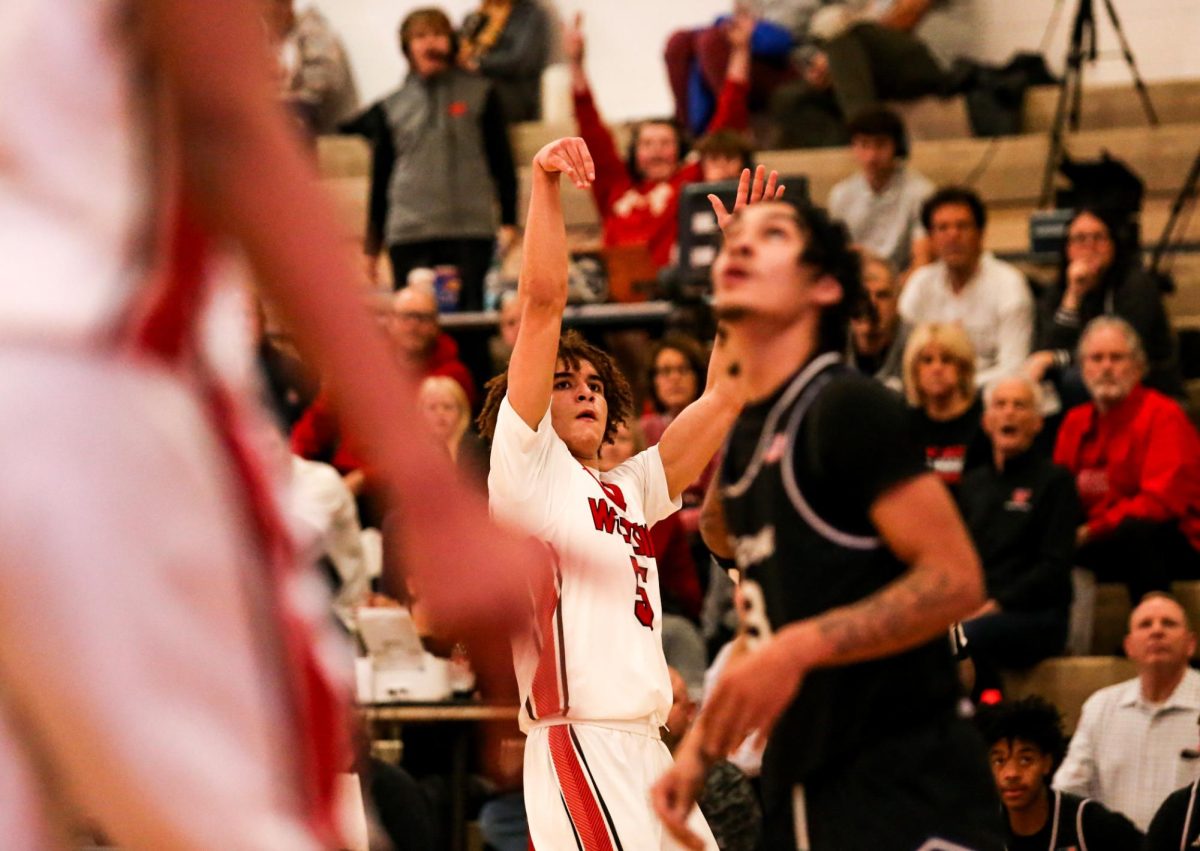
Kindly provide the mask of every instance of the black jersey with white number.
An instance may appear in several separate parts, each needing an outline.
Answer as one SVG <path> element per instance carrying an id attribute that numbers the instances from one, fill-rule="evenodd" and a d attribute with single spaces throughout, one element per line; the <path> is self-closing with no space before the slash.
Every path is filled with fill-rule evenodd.
<path id="1" fill-rule="evenodd" d="M 906 568 L 879 539 L 869 517 L 869 506 L 887 489 L 925 471 L 919 449 L 909 436 L 904 406 L 886 388 L 842 365 L 835 353 L 816 357 L 773 397 L 744 410 L 729 440 L 721 481 L 724 509 L 744 581 L 743 594 L 746 606 L 760 606 L 758 629 L 768 631 L 862 599 L 899 577 Z M 959 691 L 947 639 L 940 637 L 904 653 L 854 665 L 811 672 L 773 732 L 764 760 L 764 779 L 803 782 L 875 740 L 953 716 Z M 756 615 L 752 610 L 747 617 L 753 629 Z"/>

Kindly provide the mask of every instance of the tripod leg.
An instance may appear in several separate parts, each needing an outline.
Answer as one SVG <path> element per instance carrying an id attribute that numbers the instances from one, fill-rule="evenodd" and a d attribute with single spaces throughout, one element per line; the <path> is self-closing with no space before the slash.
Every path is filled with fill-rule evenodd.
<path id="1" fill-rule="evenodd" d="M 1190 204 L 1195 204 L 1197 191 L 1197 184 L 1200 179 L 1200 151 L 1198 151 L 1182 184 L 1179 192 L 1173 201 L 1167 222 L 1152 255 L 1150 266 L 1151 271 L 1157 273 L 1163 258 L 1169 250 L 1174 236 L 1174 231 L 1181 219 L 1184 208 Z"/>
<path id="2" fill-rule="evenodd" d="M 1144 81 L 1137 67 L 1135 58 L 1123 31 L 1112 0 L 1104 0 L 1106 10 L 1118 39 L 1124 59 L 1130 70 L 1134 86 L 1138 94 L 1148 121 L 1151 126 L 1156 126 L 1160 123 Z"/>
<path id="3" fill-rule="evenodd" d="M 1040 199 L 1040 206 L 1047 209 L 1053 200 L 1054 176 L 1062 159 L 1065 141 L 1069 104 L 1077 102 L 1082 81 L 1081 53 L 1073 50 L 1064 69 L 1054 118 L 1051 128 L 1049 152 L 1044 169 Z"/>
<path id="4" fill-rule="evenodd" d="M 1048 207 L 1052 200 L 1054 176 L 1062 159 L 1064 140 L 1068 119 L 1072 122 L 1072 129 L 1078 129 L 1083 74 L 1084 46 L 1086 34 L 1090 31 L 1093 36 L 1090 43 L 1094 49 L 1094 15 L 1091 0 L 1080 0 L 1073 20 L 1063 76 L 1050 137 L 1050 146 L 1043 176 L 1040 204 L 1043 208 Z"/>

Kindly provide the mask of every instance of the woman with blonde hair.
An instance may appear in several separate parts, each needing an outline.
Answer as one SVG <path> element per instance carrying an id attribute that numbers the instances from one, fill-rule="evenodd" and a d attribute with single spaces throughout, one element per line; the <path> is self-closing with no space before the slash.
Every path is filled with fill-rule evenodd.
<path id="1" fill-rule="evenodd" d="M 470 429 L 471 411 L 465 392 L 457 381 L 447 376 L 428 376 L 421 384 L 418 395 L 418 407 L 435 439 L 444 447 L 460 471 L 472 482 L 485 483 L 487 474 L 486 454 L 481 441 Z"/>
<path id="2" fill-rule="evenodd" d="M 903 366 L 905 395 L 912 409 L 912 434 L 923 449 L 927 465 L 953 490 L 966 470 L 986 461 L 989 456 L 987 440 L 981 428 L 982 401 L 975 387 L 975 353 L 966 333 L 959 325 L 950 323 L 926 323 L 915 328 L 905 348 Z"/>

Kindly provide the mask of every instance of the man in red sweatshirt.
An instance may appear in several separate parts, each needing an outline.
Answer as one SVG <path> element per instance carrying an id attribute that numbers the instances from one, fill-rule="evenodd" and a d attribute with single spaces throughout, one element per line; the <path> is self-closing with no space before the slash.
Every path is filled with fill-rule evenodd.
<path id="1" fill-rule="evenodd" d="M 1176 401 L 1141 385 L 1147 361 L 1137 332 L 1122 319 L 1106 315 L 1090 322 L 1081 336 L 1079 355 L 1083 379 L 1093 400 L 1069 411 L 1060 429 L 1053 460 L 1072 471 L 1087 520 L 1077 531 L 1077 563 L 1094 571 L 1100 581 L 1122 581 L 1128 584 L 1133 604 L 1148 590 L 1166 590 L 1172 580 L 1200 576 L 1200 436 Z"/>
<path id="2" fill-rule="evenodd" d="M 430 376 L 448 376 L 461 385 L 473 408 L 477 399 L 477 391 L 470 371 L 458 358 L 458 348 L 454 339 L 440 330 L 437 302 L 432 293 L 419 287 L 404 287 L 391 297 L 389 309 L 382 315 L 394 355 L 418 379 Z M 364 483 L 361 459 L 352 440 L 344 437 L 337 415 L 324 390 L 294 425 L 291 434 L 291 450 L 300 457 L 328 462 L 338 470 L 356 495 L 361 494 Z"/>
<path id="3" fill-rule="evenodd" d="M 583 65 L 585 41 L 581 31 L 581 16 L 577 16 L 574 25 L 566 27 L 563 44 L 572 70 L 574 106 L 580 133 L 592 154 L 596 174 L 592 188 L 603 226 L 605 247 L 646 245 L 656 268 L 669 264 L 677 233 L 679 192 L 685 184 L 701 180 L 700 162 L 684 162 L 681 130 L 670 120 L 648 120 L 635 126 L 626 159 L 621 157 L 610 132 L 597 111 Z M 749 15 L 736 15 L 727 30 L 731 51 L 726 79 L 708 132 L 724 129 L 745 130 L 749 122 L 746 102 L 750 61 L 749 41 L 754 21 Z"/>

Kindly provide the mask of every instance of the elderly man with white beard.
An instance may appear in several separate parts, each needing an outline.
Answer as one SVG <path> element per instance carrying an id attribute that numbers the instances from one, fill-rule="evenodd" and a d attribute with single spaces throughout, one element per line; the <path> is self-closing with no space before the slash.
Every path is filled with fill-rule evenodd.
<path id="1" fill-rule="evenodd" d="M 1054 461 L 1072 471 L 1087 520 L 1077 529 L 1077 564 L 1093 570 L 1098 580 L 1126 582 L 1134 605 L 1149 590 L 1166 590 L 1172 580 L 1200 576 L 1200 436 L 1177 402 L 1142 385 L 1147 359 L 1136 331 L 1123 319 L 1109 316 L 1094 319 L 1083 331 L 1079 348 L 1082 377 L 1093 401 L 1070 410 L 1057 436 Z"/>

